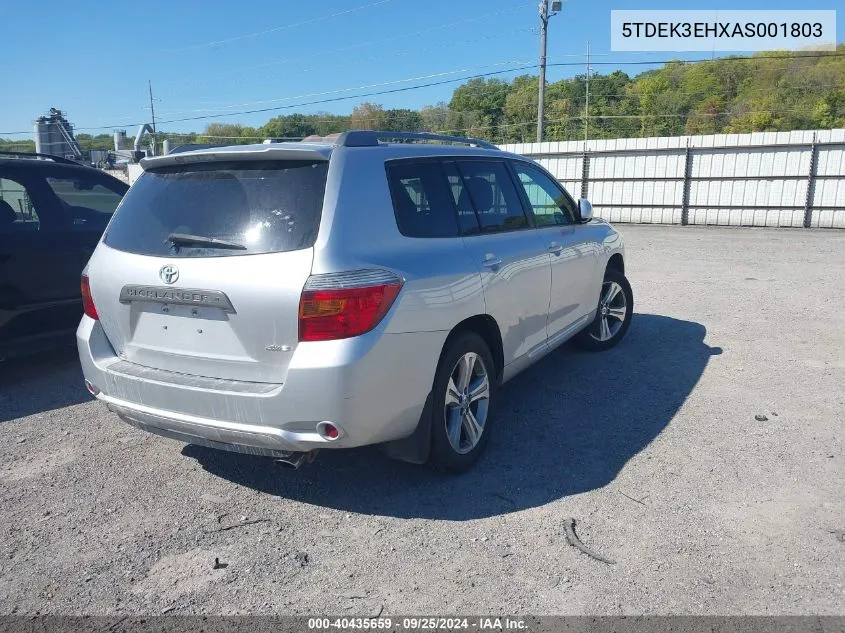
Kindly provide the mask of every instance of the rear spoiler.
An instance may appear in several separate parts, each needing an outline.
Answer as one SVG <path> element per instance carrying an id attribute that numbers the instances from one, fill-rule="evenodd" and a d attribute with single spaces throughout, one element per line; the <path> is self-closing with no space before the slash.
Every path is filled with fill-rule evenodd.
<path id="1" fill-rule="evenodd" d="M 251 146 L 247 149 L 242 149 L 235 147 L 205 149 L 173 154 L 157 157 L 144 158 L 140 162 L 142 169 L 146 169 L 188 164 L 193 164 L 209 162 L 240 161 L 295 160 L 328 161 L 331 155 L 332 148 L 327 146 L 304 146 L 300 144 L 277 143 L 258 146 Z"/>

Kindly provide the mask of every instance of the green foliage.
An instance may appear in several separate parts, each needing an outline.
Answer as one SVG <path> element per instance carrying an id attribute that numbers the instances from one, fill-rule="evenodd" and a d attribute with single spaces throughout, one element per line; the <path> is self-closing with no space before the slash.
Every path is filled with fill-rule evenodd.
<path id="1" fill-rule="evenodd" d="M 567 140 L 584 138 L 585 127 L 589 138 L 613 138 L 639 136 L 664 136 L 845 127 L 845 58 L 828 55 L 818 57 L 799 54 L 767 52 L 755 55 L 749 59 L 723 58 L 701 63 L 672 62 L 632 78 L 620 71 L 604 75 L 591 75 L 589 87 L 589 114 L 585 126 L 586 76 L 580 76 L 548 84 L 545 98 L 546 140 Z M 477 135 L 499 142 L 534 140 L 537 108 L 537 76 L 522 75 L 511 81 L 473 79 L 456 89 L 448 108 L 424 109 L 424 124 L 436 119 L 439 124 L 449 116 L 459 124 L 450 132 Z M 842 55 L 845 45 L 838 45 L 837 52 Z"/>
<path id="2" fill-rule="evenodd" d="M 14 139 L 0 138 L 0 151 L 15 152 L 23 152 L 30 153 L 35 152 L 36 149 L 34 140 L 22 139 Z"/>
<path id="3" fill-rule="evenodd" d="M 765 52 L 746 58 L 723 58 L 697 63 L 674 62 L 632 77 L 621 71 L 589 77 L 589 114 L 585 126 L 586 77 L 582 75 L 547 84 L 545 95 L 546 141 L 584 139 L 585 127 L 589 138 L 617 138 L 641 136 L 666 136 L 845 127 L 845 57 Z M 209 123 L 202 133 L 158 133 L 159 143 L 167 137 L 173 146 L 188 143 L 227 144 L 258 143 L 265 139 L 298 139 L 312 135 L 324 136 L 350 129 L 376 129 L 396 131 L 428 131 L 485 138 L 498 143 L 535 140 L 538 94 L 538 77 L 522 75 L 510 80 L 474 78 L 455 88 L 449 103 L 442 102 L 417 109 L 386 109 L 379 103 L 365 102 L 357 105 L 349 116 L 327 113 L 279 115 L 257 128 L 234 123 Z M 83 151 L 112 148 L 112 134 L 80 134 L 76 137 Z M 29 139 L 0 139 L 0 151 L 34 151 L 36 145 Z M 839 54 L 845 53 L 845 43 L 836 47 Z"/>

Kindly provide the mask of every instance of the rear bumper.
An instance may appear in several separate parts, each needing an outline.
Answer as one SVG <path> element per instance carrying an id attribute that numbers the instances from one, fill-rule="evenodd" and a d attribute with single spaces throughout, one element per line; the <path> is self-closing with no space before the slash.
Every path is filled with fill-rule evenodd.
<path id="1" fill-rule="evenodd" d="M 291 432 L 264 426 L 249 425 L 223 422 L 198 418 L 174 417 L 173 413 L 148 408 L 114 403 L 112 398 L 97 396 L 106 402 L 109 410 L 115 413 L 125 422 L 144 431 L 186 443 L 247 454 L 281 457 L 292 451 L 309 451 L 315 442 L 325 442 L 320 436 L 310 437 L 306 434 Z"/>
<path id="2" fill-rule="evenodd" d="M 447 332 L 388 334 L 376 331 L 354 339 L 302 344 L 296 348 L 283 386 L 194 377 L 133 365 L 116 357 L 99 322 L 84 316 L 77 331 L 77 343 L 84 376 L 98 391 L 97 397 L 129 424 L 150 432 L 189 443 L 254 454 L 271 455 L 281 452 L 353 447 L 387 442 L 411 435 L 419 421 Z M 340 429 L 340 437 L 329 441 L 317 432 L 318 423 L 330 422 Z"/>

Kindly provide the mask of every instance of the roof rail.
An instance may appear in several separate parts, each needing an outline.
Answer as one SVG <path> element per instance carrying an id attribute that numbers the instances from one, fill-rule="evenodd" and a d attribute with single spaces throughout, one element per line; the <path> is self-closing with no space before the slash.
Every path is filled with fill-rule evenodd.
<path id="1" fill-rule="evenodd" d="M 14 156 L 26 158 L 47 159 L 51 160 L 57 163 L 75 165 L 80 165 L 80 163 L 63 157 L 46 154 L 23 152 L 0 151 L 0 156 Z"/>
<path id="2" fill-rule="evenodd" d="M 421 132 L 404 132 L 357 130 L 352 130 L 340 134 L 337 139 L 337 145 L 347 147 L 370 147 L 379 145 L 379 139 L 414 140 L 420 140 L 439 141 L 464 144 L 482 148 L 499 150 L 498 147 L 486 141 L 474 138 L 452 136 Z"/>

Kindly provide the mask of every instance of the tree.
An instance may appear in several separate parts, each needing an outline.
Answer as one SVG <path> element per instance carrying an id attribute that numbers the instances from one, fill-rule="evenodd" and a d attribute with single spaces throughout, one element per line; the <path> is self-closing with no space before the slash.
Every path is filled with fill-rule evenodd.
<path id="1" fill-rule="evenodd" d="M 590 77 L 589 138 L 615 138 L 845 127 L 845 44 L 839 44 L 834 54 L 818 53 L 766 52 L 746 58 L 730 57 L 695 63 L 676 61 L 632 77 L 620 71 Z M 380 104 L 365 101 L 354 108 L 350 116 L 323 112 L 312 114 L 294 113 L 273 117 L 258 129 L 235 123 L 209 123 L 203 133 L 158 133 L 176 143 L 252 143 L 265 138 L 301 138 L 315 134 L 323 136 L 351 129 L 420 130 L 482 137 L 499 143 L 533 140 L 536 121 L 538 77 L 531 75 L 521 75 L 511 80 L 474 78 L 455 88 L 449 102 L 440 102 L 417 110 L 405 108 L 386 109 Z M 583 139 L 586 77 L 582 75 L 547 84 L 545 103 L 547 141 Z M 112 148 L 112 135 L 79 133 L 76 137 L 83 151 Z M 0 148 L 12 151 L 34 151 L 34 143 L 29 139 L 0 139 Z"/>
<path id="2" fill-rule="evenodd" d="M 449 132 L 447 127 L 450 116 L 450 111 L 448 105 L 444 102 L 439 102 L 436 104 L 423 107 L 420 113 L 422 124 L 425 130 L 431 132 Z"/>
<path id="3" fill-rule="evenodd" d="M 423 120 L 420 112 L 409 109 L 387 109 L 381 115 L 379 124 L 381 130 L 418 132 L 424 129 Z"/>
<path id="4" fill-rule="evenodd" d="M 537 76 L 523 75 L 514 79 L 503 104 L 503 118 L 500 133 L 501 139 L 508 142 L 520 142 L 528 138 L 532 138 L 534 134 L 534 126 L 537 117 L 539 80 Z"/>
<path id="5" fill-rule="evenodd" d="M 345 131 L 351 128 L 351 117 L 348 115 L 338 115 L 325 112 L 317 112 L 312 119 L 317 134 L 323 136 Z"/>
<path id="6" fill-rule="evenodd" d="M 259 129 L 259 133 L 266 138 L 276 139 L 295 138 L 293 139 L 303 138 L 317 133 L 316 127 L 313 121 L 313 115 L 293 114 L 274 117 Z"/>
<path id="7" fill-rule="evenodd" d="M 464 112 L 476 112 L 491 120 L 495 120 L 501 117 L 507 96 L 511 88 L 509 84 L 499 79 L 474 78 L 455 89 L 449 107 L 453 110 Z"/>
<path id="8" fill-rule="evenodd" d="M 353 109 L 351 116 L 351 124 L 353 129 L 373 130 L 377 130 L 381 128 L 384 122 L 384 110 L 382 105 L 369 102 L 364 102 Z"/>
<path id="9" fill-rule="evenodd" d="M 474 78 L 454 90 L 449 106 L 450 110 L 456 111 L 468 116 L 469 120 L 463 123 L 469 135 L 493 139 L 497 136 L 497 127 L 503 120 L 505 103 L 511 88 L 510 84 L 500 79 L 495 79 Z"/>

